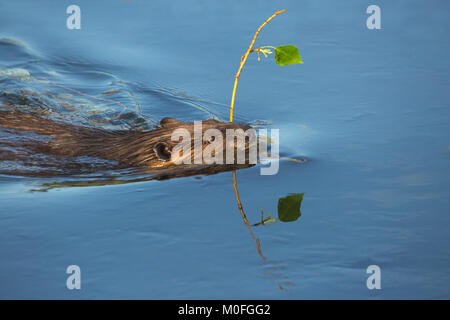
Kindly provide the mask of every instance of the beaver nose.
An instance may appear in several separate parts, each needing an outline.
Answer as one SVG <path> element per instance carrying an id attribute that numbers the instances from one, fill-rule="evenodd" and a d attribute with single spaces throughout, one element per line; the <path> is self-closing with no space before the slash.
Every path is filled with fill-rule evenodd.
<path id="1" fill-rule="evenodd" d="M 165 162 L 165 161 L 169 161 L 171 157 L 171 150 L 169 145 L 163 142 L 158 142 L 153 148 L 154 151 L 158 159 Z"/>

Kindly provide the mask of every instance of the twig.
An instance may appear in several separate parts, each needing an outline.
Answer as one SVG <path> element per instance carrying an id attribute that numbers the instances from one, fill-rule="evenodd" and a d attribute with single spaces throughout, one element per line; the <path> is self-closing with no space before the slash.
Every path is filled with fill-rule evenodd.
<path id="1" fill-rule="evenodd" d="M 287 10 L 284 9 L 276 12 L 263 23 L 257 30 L 255 34 L 249 47 L 246 52 L 241 58 L 241 62 L 238 70 L 235 76 L 235 80 L 233 90 L 231 102 L 230 107 L 230 122 L 233 122 L 233 116 L 235 97 L 238 82 L 240 75 L 248 56 L 252 50 L 256 40 L 262 28 L 276 16 L 281 13 L 282 13 Z"/>

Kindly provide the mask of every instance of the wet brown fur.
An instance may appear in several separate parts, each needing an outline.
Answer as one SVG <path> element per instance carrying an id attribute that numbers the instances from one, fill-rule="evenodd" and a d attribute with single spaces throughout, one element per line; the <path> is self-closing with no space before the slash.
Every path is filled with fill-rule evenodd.
<path id="1" fill-rule="evenodd" d="M 190 132 L 193 140 L 193 122 L 180 122 L 174 119 L 168 118 L 161 119 L 161 127 L 154 130 L 145 132 L 128 130 L 109 130 L 67 123 L 44 118 L 40 116 L 18 111 L 0 111 L 0 127 L 21 131 L 31 131 L 37 134 L 50 137 L 47 142 L 42 142 L 35 146 L 35 151 L 40 153 L 70 156 L 91 156 L 119 162 L 128 166 L 154 168 L 170 168 L 176 166 L 172 161 L 162 161 L 156 154 L 154 148 L 159 143 L 163 143 L 172 148 L 179 142 L 170 141 L 173 130 L 180 128 L 185 128 Z M 240 129 L 247 130 L 250 126 L 246 126 L 209 119 L 202 122 L 203 131 L 212 128 L 219 129 L 225 137 L 226 129 Z M 187 166 L 194 168 L 194 164 Z"/>

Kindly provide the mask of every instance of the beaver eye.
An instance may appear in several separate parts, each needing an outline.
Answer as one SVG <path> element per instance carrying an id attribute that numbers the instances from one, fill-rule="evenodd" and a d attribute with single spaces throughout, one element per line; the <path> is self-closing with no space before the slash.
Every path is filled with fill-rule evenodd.
<path id="1" fill-rule="evenodd" d="M 158 159 L 165 162 L 165 161 L 169 161 L 171 157 L 171 150 L 169 145 L 163 142 L 158 142 L 153 148 L 154 151 Z"/>

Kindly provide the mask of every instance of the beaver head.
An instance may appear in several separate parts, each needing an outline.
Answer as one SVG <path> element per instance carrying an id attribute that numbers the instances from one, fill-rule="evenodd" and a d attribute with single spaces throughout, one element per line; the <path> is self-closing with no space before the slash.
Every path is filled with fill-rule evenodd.
<path id="1" fill-rule="evenodd" d="M 155 168 L 167 168 L 178 166 L 193 168 L 208 165 L 227 165 L 256 164 L 256 133 L 250 126 L 220 121 L 213 119 L 191 122 L 181 122 L 172 118 L 163 118 L 160 122 L 160 128 L 150 131 L 137 133 L 128 140 L 126 149 L 133 151 L 119 158 L 134 165 Z"/>

